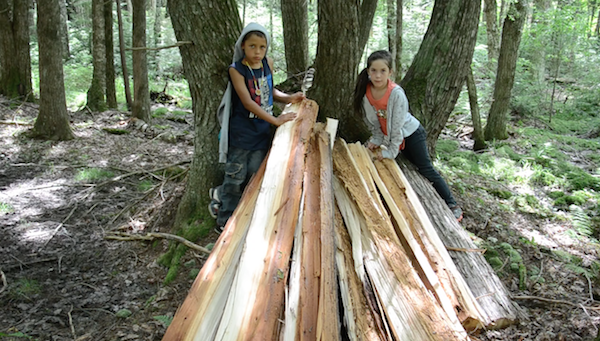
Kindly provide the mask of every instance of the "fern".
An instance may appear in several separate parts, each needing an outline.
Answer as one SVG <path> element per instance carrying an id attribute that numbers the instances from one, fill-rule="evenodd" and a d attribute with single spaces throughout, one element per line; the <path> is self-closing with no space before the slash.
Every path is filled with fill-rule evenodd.
<path id="1" fill-rule="evenodd" d="M 594 228 L 592 223 L 592 219 L 583 211 L 583 209 L 573 204 L 570 208 L 572 213 L 571 215 L 571 219 L 573 226 L 577 232 L 584 236 L 589 237 L 594 234 Z"/>

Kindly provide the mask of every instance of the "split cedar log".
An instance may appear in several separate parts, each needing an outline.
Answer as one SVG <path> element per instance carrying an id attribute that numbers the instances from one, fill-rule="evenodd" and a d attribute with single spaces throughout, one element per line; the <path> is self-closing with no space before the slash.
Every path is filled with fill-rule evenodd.
<path id="1" fill-rule="evenodd" d="M 434 293 L 444 308 L 453 310 L 452 315 L 456 315 L 465 329 L 471 331 L 484 327 L 487 321 L 487 317 L 479 305 L 467 284 L 453 262 L 444 245 L 434 229 L 425 213 L 419 215 L 413 207 L 422 206 L 420 202 L 413 202 L 406 196 L 406 189 L 411 184 L 401 182 L 401 171 L 394 160 L 388 159 L 372 162 L 373 154 L 366 148 L 358 143 L 348 145 L 356 159 L 363 160 L 358 164 L 364 164 L 375 181 L 390 213 L 398 234 L 403 243 L 411 249 L 416 262 L 422 265 L 421 269 L 428 280 L 426 284 Z"/>
<path id="2" fill-rule="evenodd" d="M 525 317 L 524 313 L 517 303 L 511 300 L 508 291 L 481 253 L 475 252 L 449 251 L 454 263 L 465 280 L 487 317 L 485 325 L 487 329 L 502 329 Z M 402 158 L 399 163 L 401 169 L 400 178 L 405 185 L 407 197 L 414 203 L 420 202 L 427 204 L 415 208 L 419 216 L 426 214 L 444 245 L 450 250 L 465 249 L 477 249 L 468 234 L 457 222 L 452 213 L 430 183 L 418 173 L 414 166 Z"/>
<path id="3" fill-rule="evenodd" d="M 351 341 L 389 341 L 393 339 L 377 302 L 371 285 L 366 285 L 368 279 L 364 270 L 361 236 L 361 230 L 366 229 L 366 222 L 356 209 L 354 204 L 338 178 L 334 176 L 334 190 L 336 201 L 335 221 L 336 243 L 337 247 L 336 260 L 341 297 L 344 310 L 344 320 L 348 336 Z M 359 267 L 360 271 L 356 271 L 355 267 Z"/>
<path id="4" fill-rule="evenodd" d="M 219 340 L 276 340 L 280 327 L 280 319 L 284 304 L 284 287 L 288 274 L 290 257 L 299 210 L 305 164 L 305 157 L 308 141 L 317 116 L 318 107 L 316 102 L 306 99 L 301 102 L 287 106 L 284 112 L 297 112 L 298 116 L 296 120 L 284 124 L 278 128 L 272 145 L 264 177 L 269 181 L 263 181 L 257 201 L 256 209 L 252 218 L 236 275 L 216 338 Z"/>
<path id="5" fill-rule="evenodd" d="M 255 208 L 260 186 L 263 180 L 266 166 L 266 158 L 257 172 L 246 187 L 238 206 L 229 220 L 204 265 L 195 280 L 186 298 L 177 311 L 162 340 L 166 341 L 195 340 L 197 335 L 203 335 L 206 340 L 212 340 L 219 325 L 232 282 L 236 271 L 246 234 Z"/>
<path id="6" fill-rule="evenodd" d="M 394 337 L 399 340 L 469 340 L 468 335 L 455 316 L 451 318 L 425 286 L 412 265 L 383 206 L 378 206 L 356 164 L 345 142 L 339 138 L 335 143 L 333 152 L 334 173 L 342 182 L 356 205 L 357 210 L 365 219 L 367 229 L 363 230 L 361 240 L 365 256 L 366 273 L 372 282 L 374 291 L 385 314 Z"/>
<path id="7" fill-rule="evenodd" d="M 337 130 L 337 120 L 327 119 L 327 131 L 318 131 L 316 135 L 320 161 L 319 181 L 320 185 L 320 237 L 321 245 L 320 284 L 317 329 L 317 340 L 329 341 L 340 340 L 340 329 L 338 279 L 335 264 L 335 255 L 336 251 L 335 238 L 333 179 L 332 142 Z"/>

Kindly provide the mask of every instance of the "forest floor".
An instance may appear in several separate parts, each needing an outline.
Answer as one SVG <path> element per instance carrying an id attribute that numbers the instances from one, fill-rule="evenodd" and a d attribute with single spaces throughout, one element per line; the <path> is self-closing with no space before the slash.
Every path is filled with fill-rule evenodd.
<path id="1" fill-rule="evenodd" d="M 0 335 L 1 340 L 160 340 L 177 308 L 183 301 L 206 255 L 190 252 L 184 255 L 179 275 L 168 285 L 163 284 L 168 269 L 159 265 L 157 259 L 169 249 L 169 242 L 163 239 L 152 242 L 106 240 L 105 236 L 117 232 L 171 232 L 170 225 L 185 185 L 184 176 L 192 156 L 193 115 L 155 118 L 152 124 L 161 131 L 133 128 L 126 113 L 111 111 L 93 114 L 87 111 L 71 113 L 71 123 L 76 139 L 64 142 L 34 140 L 25 136 L 38 112 L 36 104 L 10 102 L 0 97 Z M 501 210 L 498 198 L 471 193 L 457 198 L 466 213 L 462 225 L 479 240 L 513 244 L 526 230 L 535 235 L 536 243 L 522 244 L 519 252 L 525 265 L 539 269 L 535 279 L 520 288 L 518 275 L 500 271 L 502 280 L 513 296 L 538 296 L 555 302 L 521 298 L 518 302 L 527 314 L 527 318 L 504 330 L 482 332 L 473 340 L 591 340 L 596 337 L 600 314 L 595 294 L 596 281 L 559 261 L 549 249 L 563 249 L 579 255 L 584 261 L 597 258 L 597 247 L 563 238 L 568 223 L 521 212 Z M 212 231 L 195 243 L 205 246 L 215 241 L 218 235 Z"/>

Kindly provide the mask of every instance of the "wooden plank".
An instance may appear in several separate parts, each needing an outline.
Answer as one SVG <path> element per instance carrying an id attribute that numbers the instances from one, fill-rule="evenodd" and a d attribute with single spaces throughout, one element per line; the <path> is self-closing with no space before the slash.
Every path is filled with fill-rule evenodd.
<path id="1" fill-rule="evenodd" d="M 265 172 L 266 160 L 246 187 L 238 206 L 229 220 L 204 265 L 197 276 L 184 301 L 177 311 L 162 340 L 167 341 L 194 340 L 196 334 L 205 336 L 207 341 L 213 339 L 221 318 L 242 250 L 243 244 L 256 204 L 259 189 Z"/>
<path id="2" fill-rule="evenodd" d="M 339 177 L 355 202 L 359 212 L 365 218 L 367 229 L 362 231 L 362 242 L 365 255 L 365 267 L 381 304 L 387 320 L 395 338 L 401 340 L 464 340 L 469 338 L 460 324 L 454 323 L 448 316 L 431 293 L 424 285 L 413 267 L 395 232 L 391 222 L 383 207 L 377 207 L 377 201 L 372 198 L 370 191 L 344 141 L 338 139 L 334 147 L 334 174 Z"/>
<path id="3" fill-rule="evenodd" d="M 524 317 L 523 311 L 515 302 L 510 299 L 510 294 L 485 259 L 480 253 L 472 252 L 449 251 L 454 263 L 468 285 L 488 319 L 486 323 L 486 329 L 497 329 L 504 328 Z M 448 248 L 474 249 L 476 248 L 468 234 L 458 223 L 446 205 L 429 182 L 419 174 L 413 166 L 403 162 L 399 165 L 406 182 L 411 184 L 412 191 L 407 191 L 407 195 L 413 199 L 427 202 L 427 206 L 419 215 L 426 214 L 444 245 Z"/>

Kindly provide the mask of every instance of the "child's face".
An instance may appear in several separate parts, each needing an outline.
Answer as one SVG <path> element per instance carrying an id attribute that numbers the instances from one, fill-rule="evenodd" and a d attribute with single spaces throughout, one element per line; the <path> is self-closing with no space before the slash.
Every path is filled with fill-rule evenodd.
<path id="1" fill-rule="evenodd" d="M 391 71 L 389 67 L 384 59 L 377 59 L 372 62 L 367 71 L 369 76 L 372 83 L 375 88 L 379 88 L 387 85 L 388 78 L 391 76 Z"/>
<path id="2" fill-rule="evenodd" d="M 267 47 L 267 40 L 252 33 L 242 44 L 242 50 L 244 51 L 246 59 L 251 65 L 255 65 L 259 64 L 266 55 Z"/>

